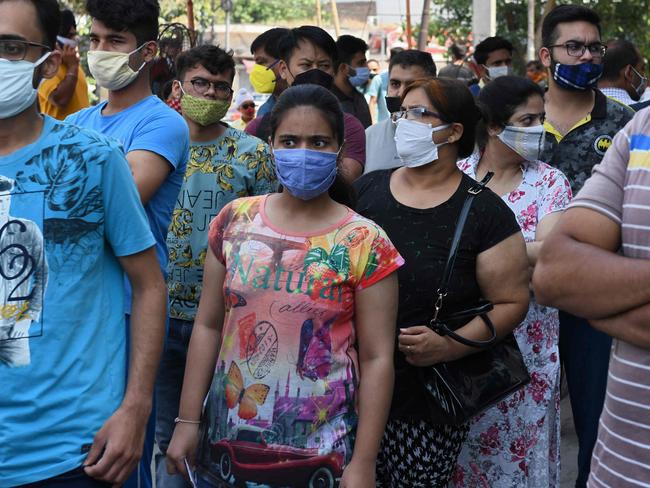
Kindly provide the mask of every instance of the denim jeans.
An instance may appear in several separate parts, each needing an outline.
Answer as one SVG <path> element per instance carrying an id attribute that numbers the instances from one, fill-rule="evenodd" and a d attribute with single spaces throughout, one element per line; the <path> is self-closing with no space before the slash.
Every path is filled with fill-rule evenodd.
<path id="1" fill-rule="evenodd" d="M 575 484 L 576 488 L 585 488 L 589 474 L 592 452 L 596 442 L 600 415 L 603 407 L 605 397 L 610 353 L 612 341 L 611 337 L 592 328 L 586 320 L 560 311 L 560 356 L 565 370 L 575 428 L 578 439 L 578 477 Z"/>
<path id="2" fill-rule="evenodd" d="M 18 488 L 110 488 L 112 484 L 99 481 L 87 475 L 82 466 L 71 471 L 62 474 L 55 477 L 22 486 Z"/>
<path id="3" fill-rule="evenodd" d="M 185 488 L 190 486 L 181 475 L 169 475 L 166 469 L 165 456 L 174 428 L 174 420 L 178 415 L 180 398 L 189 343 L 192 331 L 192 322 L 170 318 L 168 335 L 156 383 L 156 397 L 157 405 L 155 438 L 161 453 L 156 455 L 156 488 Z"/>

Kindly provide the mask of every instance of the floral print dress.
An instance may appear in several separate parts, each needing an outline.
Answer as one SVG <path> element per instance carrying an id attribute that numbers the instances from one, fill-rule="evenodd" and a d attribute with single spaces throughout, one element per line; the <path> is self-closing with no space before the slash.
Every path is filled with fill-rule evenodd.
<path id="1" fill-rule="evenodd" d="M 560 447 L 560 410 L 559 318 L 557 309 L 539 305 L 532 295 L 526 319 L 513 331 L 531 376 L 531 382 L 525 387 L 473 419 L 469 435 L 459 458 L 452 484 L 457 487 L 512 488 L 559 487 Z M 569 182 L 562 172 L 540 161 L 522 163 L 523 178 L 517 189 L 502 197 L 515 214 L 527 243 L 535 241 L 537 225 L 549 213 L 565 210 L 572 196 Z M 459 161 L 459 168 L 474 179 L 480 155 L 476 153 L 465 160 Z"/>

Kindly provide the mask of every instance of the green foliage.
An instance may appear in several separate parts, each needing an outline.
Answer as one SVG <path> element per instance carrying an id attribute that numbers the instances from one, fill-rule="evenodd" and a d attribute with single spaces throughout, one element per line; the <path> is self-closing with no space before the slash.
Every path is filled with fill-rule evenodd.
<path id="1" fill-rule="evenodd" d="M 583 4 L 598 12 L 602 20 L 602 39 L 605 41 L 616 38 L 625 38 L 635 43 L 646 58 L 650 57 L 650 11 L 647 0 L 584 0 Z M 432 4 L 441 10 L 442 14 L 431 22 L 429 29 L 430 34 L 435 35 L 440 43 L 444 43 L 447 38 L 464 43 L 472 29 L 472 0 L 432 0 Z M 497 0 L 497 34 L 511 40 L 521 58 L 525 57 L 527 37 L 527 0 Z M 536 0 L 536 28 L 541 22 L 546 0 Z M 571 0 L 558 0 L 557 4 L 577 3 Z"/>

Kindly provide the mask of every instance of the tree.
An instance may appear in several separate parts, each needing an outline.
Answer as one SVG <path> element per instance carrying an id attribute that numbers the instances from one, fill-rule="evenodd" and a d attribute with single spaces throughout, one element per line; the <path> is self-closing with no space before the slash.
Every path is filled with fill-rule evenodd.
<path id="1" fill-rule="evenodd" d="M 583 0 L 583 4 L 599 13 L 602 20 L 602 41 L 618 38 L 625 38 L 635 43 L 646 58 L 650 55 L 650 11 L 647 0 Z M 472 28 L 472 0 L 431 0 L 435 7 L 441 14 L 429 24 L 429 34 L 436 35 L 441 44 L 449 40 L 464 43 L 470 35 Z M 527 0 L 497 0 L 497 34 L 506 38 L 513 43 L 522 63 L 526 52 L 527 28 Z M 537 0 L 535 26 L 540 25 L 546 8 L 550 7 L 549 3 L 561 4 L 576 3 L 569 0 Z M 536 43 L 539 47 L 539 38 Z"/>

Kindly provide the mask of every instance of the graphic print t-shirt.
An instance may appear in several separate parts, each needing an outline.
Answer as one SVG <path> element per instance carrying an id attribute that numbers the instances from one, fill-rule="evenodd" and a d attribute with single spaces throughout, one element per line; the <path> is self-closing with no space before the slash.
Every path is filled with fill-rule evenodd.
<path id="1" fill-rule="evenodd" d="M 14 486 L 49 478 L 81 466 L 95 434 L 120 404 L 124 394 L 126 371 L 123 274 L 116 257 L 134 254 L 151 247 L 155 244 L 128 165 L 119 146 L 99 134 L 45 117 L 42 133 L 38 140 L 0 159 L 0 385 L 0 487 Z"/>
<path id="2" fill-rule="evenodd" d="M 193 322 L 201 292 L 203 268 L 208 245 L 208 232 L 209 224 L 224 206 L 238 197 L 267 194 L 276 190 L 277 184 L 268 145 L 247 133 L 229 127 L 218 139 L 210 142 L 192 143 L 190 150 L 190 158 L 181 189 L 172 216 L 172 221 L 167 239 L 169 254 L 168 281 L 170 300 L 170 317 Z"/>
<path id="3" fill-rule="evenodd" d="M 404 262 L 380 227 L 350 210 L 342 221 L 322 231 L 306 235 L 291 235 L 273 226 L 263 212 L 267 196 L 239 199 L 226 206 L 210 226 L 209 247 L 227 269 L 224 285 L 226 308 L 221 347 L 204 417 L 206 432 L 201 451 L 201 470 L 227 482 L 234 483 L 220 458 L 227 452 L 231 462 L 248 464 L 237 480 L 266 484 L 307 486 L 307 478 L 320 468 L 337 477 L 350 459 L 357 420 L 355 398 L 359 374 L 355 347 L 354 306 L 355 291 L 371 286 L 397 269 Z"/>

